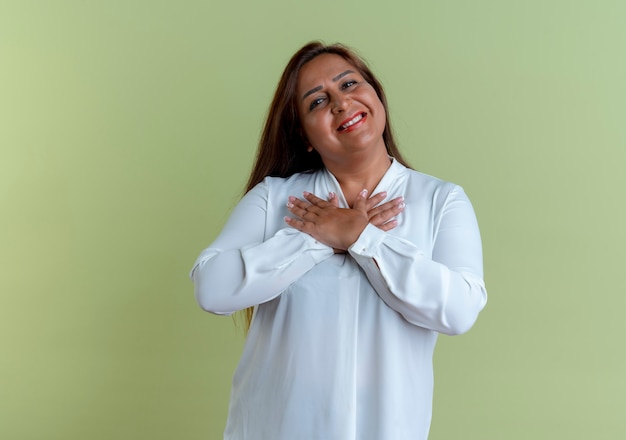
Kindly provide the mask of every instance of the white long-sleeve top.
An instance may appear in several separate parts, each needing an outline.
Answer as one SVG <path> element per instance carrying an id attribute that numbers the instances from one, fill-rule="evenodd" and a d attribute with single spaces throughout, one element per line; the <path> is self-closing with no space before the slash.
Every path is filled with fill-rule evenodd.
<path id="1" fill-rule="evenodd" d="M 458 334 L 470 329 L 487 300 L 483 279 L 481 242 L 473 208 L 461 187 L 406 168 L 395 159 L 373 193 L 387 191 L 387 201 L 403 195 L 407 207 L 398 217 L 398 226 L 387 233 L 369 224 L 346 254 L 334 254 L 333 249 L 286 225 L 288 195 L 300 197 L 305 190 L 324 198 L 331 191 L 336 193 L 343 207 L 347 206 L 336 178 L 327 170 L 293 175 L 288 178 L 267 178 L 244 196 L 215 241 L 200 254 L 191 271 L 197 301 L 204 310 L 226 315 L 250 306 L 257 306 L 239 365 L 234 376 L 225 440 L 426 440 L 431 420 L 433 383 L 432 359 L 437 333 Z"/>

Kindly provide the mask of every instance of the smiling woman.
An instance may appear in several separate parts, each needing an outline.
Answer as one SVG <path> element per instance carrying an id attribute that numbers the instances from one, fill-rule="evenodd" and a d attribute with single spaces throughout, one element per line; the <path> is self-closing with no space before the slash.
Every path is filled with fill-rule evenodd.
<path id="1" fill-rule="evenodd" d="M 370 169 L 365 173 L 370 181 L 366 182 L 366 186 L 358 185 L 349 189 L 348 199 L 351 205 L 362 188 L 372 189 L 382 176 L 389 165 L 388 153 L 382 135 L 385 129 L 387 119 L 384 107 L 375 90 L 347 60 L 336 54 L 323 54 L 305 64 L 298 74 L 297 96 L 303 96 L 298 101 L 298 114 L 308 146 L 309 151 L 316 150 L 323 159 L 324 164 L 334 176 L 343 175 L 346 171 L 352 174 L 362 166 Z M 342 188 L 345 193 L 348 188 Z"/>
<path id="2" fill-rule="evenodd" d="M 486 302 L 480 236 L 472 207 L 461 187 L 409 169 L 393 141 L 384 90 L 363 61 L 345 46 L 310 43 L 293 55 L 281 77 L 268 116 L 246 194 L 234 210 L 219 237 L 199 255 L 191 271 L 197 301 L 203 309 L 220 315 L 247 310 L 249 329 L 245 348 L 234 378 L 225 439 L 285 440 L 306 439 L 412 440 L 427 439 L 431 417 L 433 381 L 432 358 L 438 333 L 459 334 L 469 330 Z"/>

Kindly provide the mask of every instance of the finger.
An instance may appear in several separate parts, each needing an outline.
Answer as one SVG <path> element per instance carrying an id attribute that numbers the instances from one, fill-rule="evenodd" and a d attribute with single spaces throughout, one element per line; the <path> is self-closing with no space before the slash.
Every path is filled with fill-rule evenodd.
<path id="1" fill-rule="evenodd" d="M 316 213 L 320 210 L 317 206 L 313 205 L 307 201 L 299 199 L 293 196 L 288 197 L 287 207 L 291 210 L 292 208 L 297 209 L 300 214 L 304 211 L 311 213 Z"/>
<path id="2" fill-rule="evenodd" d="M 359 210 L 367 212 L 367 197 L 368 193 L 367 189 L 363 189 L 357 196 L 353 205 L 353 209 Z"/>
<path id="3" fill-rule="evenodd" d="M 284 221 L 290 226 L 298 230 L 306 233 L 310 235 L 315 231 L 315 227 L 314 223 L 304 220 L 295 219 L 287 216 L 285 216 Z"/>
<path id="4" fill-rule="evenodd" d="M 369 218 L 369 222 L 377 226 L 379 226 L 385 223 L 393 218 L 397 216 L 404 210 L 405 206 L 404 206 L 403 202 L 393 207 L 384 210 L 374 215 Z"/>
<path id="5" fill-rule="evenodd" d="M 312 205 L 308 202 L 309 201 L 299 199 L 299 198 L 293 196 L 289 196 L 288 199 L 288 207 L 290 203 L 291 204 L 298 207 L 302 209 L 306 209 Z"/>
<path id="6" fill-rule="evenodd" d="M 310 214 L 306 210 L 293 205 L 290 206 L 288 203 L 287 207 L 290 212 L 291 213 L 295 216 L 301 219 L 304 219 L 307 214 Z"/>
<path id="7" fill-rule="evenodd" d="M 370 220 L 374 217 L 386 211 L 391 211 L 394 213 L 387 217 L 390 218 L 400 212 L 404 207 L 404 197 L 397 197 L 397 198 L 368 210 L 368 216 Z"/>
<path id="8" fill-rule="evenodd" d="M 337 208 L 339 207 L 339 203 L 337 195 L 333 192 L 329 192 L 328 200 L 331 205 Z"/>
<path id="9" fill-rule="evenodd" d="M 393 200 L 394 204 L 385 203 L 384 209 L 379 210 L 374 214 L 372 216 L 372 211 L 368 212 L 369 218 L 370 223 L 378 227 L 380 227 L 401 213 L 405 208 L 405 203 L 401 197 L 399 201 Z"/>
<path id="10" fill-rule="evenodd" d="M 311 193 L 305 191 L 303 194 L 304 198 L 309 202 L 314 205 L 322 208 L 330 206 L 332 206 L 329 202 L 322 199 Z"/>
<path id="11" fill-rule="evenodd" d="M 386 191 L 384 191 L 374 195 L 367 199 L 366 207 L 367 211 L 371 210 L 384 200 L 387 195 Z"/>
<path id="12" fill-rule="evenodd" d="M 296 216 L 304 220 L 307 216 L 316 215 L 310 211 L 311 205 L 300 200 L 292 196 L 290 196 L 286 205 L 289 211 Z"/>
<path id="13" fill-rule="evenodd" d="M 297 230 L 305 232 L 304 231 L 306 223 L 304 221 L 285 216 L 284 219 L 285 223 Z"/>
<path id="14" fill-rule="evenodd" d="M 392 220 L 387 222 L 379 226 L 376 226 L 380 229 L 384 231 L 388 231 L 393 229 L 398 225 L 398 221 L 395 219 Z"/>

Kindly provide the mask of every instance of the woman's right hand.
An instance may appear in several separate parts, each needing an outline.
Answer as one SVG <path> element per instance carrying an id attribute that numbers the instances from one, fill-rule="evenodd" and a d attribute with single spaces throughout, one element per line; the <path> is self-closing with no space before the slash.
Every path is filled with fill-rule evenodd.
<path id="1" fill-rule="evenodd" d="M 375 226 L 384 231 L 388 231 L 393 229 L 399 224 L 395 217 L 403 211 L 405 206 L 404 199 L 402 196 L 393 199 L 381 205 L 378 204 L 385 199 L 387 192 L 380 192 L 367 199 L 366 204 L 366 208 L 370 223 Z M 335 193 L 331 192 L 329 195 L 328 201 L 336 207 L 338 207 L 338 200 Z M 344 250 L 333 248 L 334 252 L 342 254 L 347 252 Z"/>
<path id="2" fill-rule="evenodd" d="M 298 218 L 285 217 L 286 223 L 295 228 L 310 235 L 319 241 L 333 248 L 338 253 L 345 251 L 356 241 L 368 223 L 373 225 L 384 231 L 392 230 L 398 224 L 394 217 L 398 215 L 404 208 L 403 198 L 399 197 L 381 205 L 375 206 L 387 197 L 385 192 L 379 193 L 367 199 L 367 190 L 363 190 L 357 197 L 352 208 L 340 208 L 336 194 L 330 192 L 328 200 L 324 200 L 308 192 L 303 192 L 304 200 L 290 196 L 286 207 Z"/>
<path id="3" fill-rule="evenodd" d="M 369 222 L 380 229 L 386 231 L 393 229 L 399 224 L 395 217 L 403 211 L 405 207 L 404 198 L 401 196 L 393 199 L 383 204 L 379 205 L 379 203 L 383 201 L 388 194 L 384 191 L 374 195 L 367 199 L 366 204 L 366 210 L 369 218 Z M 328 201 L 336 207 L 338 207 L 338 199 L 335 193 L 331 192 L 329 195 Z"/>

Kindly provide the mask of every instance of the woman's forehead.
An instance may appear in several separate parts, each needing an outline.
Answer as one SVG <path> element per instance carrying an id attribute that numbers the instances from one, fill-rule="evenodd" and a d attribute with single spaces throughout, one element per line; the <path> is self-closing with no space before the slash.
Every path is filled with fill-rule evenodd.
<path id="1" fill-rule="evenodd" d="M 299 90 L 308 86 L 315 87 L 322 84 L 322 82 L 331 81 L 339 75 L 349 71 L 358 73 L 358 71 L 354 66 L 341 56 L 336 54 L 322 54 L 303 65 L 299 72 L 297 84 Z"/>

